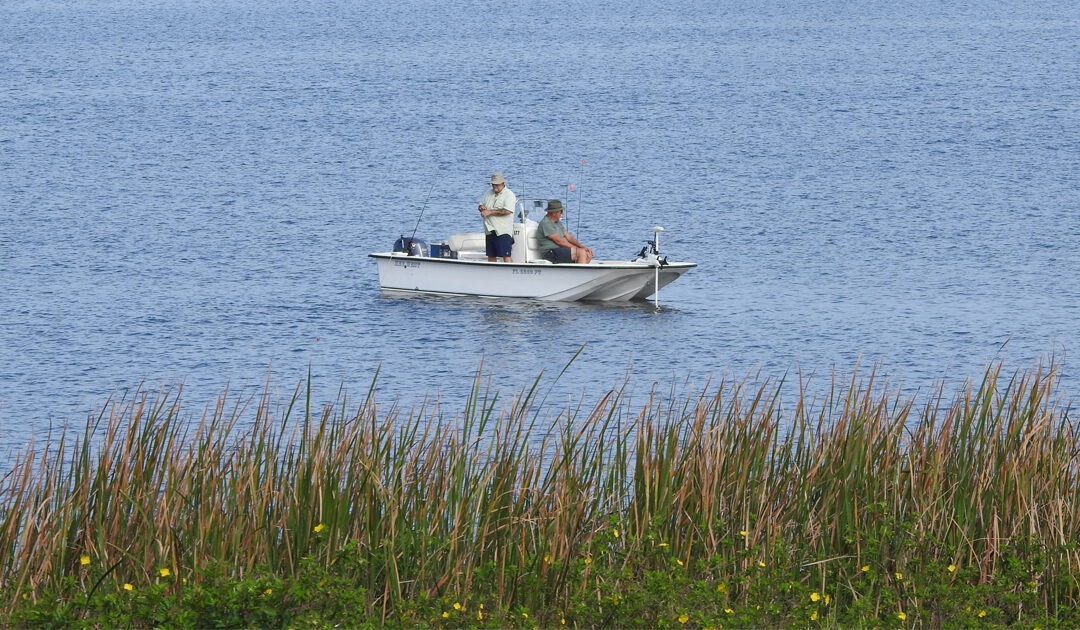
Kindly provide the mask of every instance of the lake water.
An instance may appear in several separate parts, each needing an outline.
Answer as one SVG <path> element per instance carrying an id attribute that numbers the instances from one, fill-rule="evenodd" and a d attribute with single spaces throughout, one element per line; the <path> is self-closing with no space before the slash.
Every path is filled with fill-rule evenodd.
<path id="1" fill-rule="evenodd" d="M 991 360 L 1014 372 L 1055 356 L 1068 394 L 1080 391 L 1074 354 L 1080 346 L 1080 3 L 1031 1 L 913 2 L 548 2 L 195 0 L 6 0 L 0 4 L 0 461 L 51 426 L 77 424 L 126 387 L 182 386 L 194 416 L 222 390 L 254 391 L 269 377 L 272 387 L 288 393 L 310 371 L 319 400 L 331 401 L 341 386 L 362 397 L 378 368 L 377 399 L 407 407 L 438 395 L 447 414 L 459 412 L 478 367 L 507 398 L 545 372 L 541 382 L 557 407 L 594 400 L 625 379 L 643 397 L 653 385 L 698 389 L 710 375 L 849 373 L 860 362 L 913 391 L 980 375 Z M 662 308 L 380 295 L 372 251 L 385 251 L 404 232 L 431 240 L 481 227 L 474 209 L 492 171 L 503 171 L 516 194 L 568 201 L 567 224 L 603 258 L 630 258 L 660 223 L 667 255 L 700 265 L 661 293 Z M 584 343 L 587 347 L 558 382 L 554 378 Z"/>

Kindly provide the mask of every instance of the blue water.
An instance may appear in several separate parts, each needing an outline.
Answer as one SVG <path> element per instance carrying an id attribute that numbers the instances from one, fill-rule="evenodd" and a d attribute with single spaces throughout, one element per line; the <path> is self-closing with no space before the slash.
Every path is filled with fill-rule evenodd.
<path id="1" fill-rule="evenodd" d="M 470 3 L 456 1 L 6 0 L 0 4 L 0 458 L 52 427 L 79 423 L 125 388 L 178 386 L 195 417 L 225 389 L 250 393 L 266 381 L 285 397 L 310 370 L 319 401 L 333 400 L 340 386 L 361 397 L 380 367 L 376 396 L 386 406 L 439 396 L 448 415 L 459 411 L 478 367 L 507 398 L 538 376 L 557 407 L 591 401 L 626 380 L 641 399 L 653 387 L 700 388 L 711 374 L 770 378 L 871 366 L 910 391 L 981 375 L 988 362 L 1001 361 L 1010 372 L 1054 356 L 1068 394 L 1080 392 L 1075 353 L 1080 347 L 1080 4 L 1036 1 L 912 2 L 588 2 Z M 603 258 L 630 258 L 660 223 L 668 255 L 700 265 L 661 293 L 662 308 L 380 296 L 372 251 L 386 250 L 405 232 L 432 240 L 479 228 L 475 207 L 491 171 L 504 171 L 517 195 L 557 197 L 569 202 L 568 225 Z M 584 343 L 586 348 L 559 381 L 554 378 Z"/>

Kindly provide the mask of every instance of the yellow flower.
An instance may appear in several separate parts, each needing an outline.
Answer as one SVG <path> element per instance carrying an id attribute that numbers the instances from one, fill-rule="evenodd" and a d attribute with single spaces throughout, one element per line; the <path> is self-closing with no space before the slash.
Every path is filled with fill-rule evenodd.
<path id="1" fill-rule="evenodd" d="M 669 544 L 665 542 L 662 542 L 658 544 L 658 547 L 664 548 L 669 546 Z"/>
<path id="2" fill-rule="evenodd" d="M 817 611 L 813 611 L 810 617 L 810 618 L 812 621 L 817 620 L 818 616 L 818 612 Z"/>
<path id="3" fill-rule="evenodd" d="M 528 613 L 526 612 L 524 613 L 522 613 L 523 618 L 527 619 L 528 617 Z"/>
<path id="4" fill-rule="evenodd" d="M 134 589 L 133 585 L 129 583 L 125 583 L 123 586 L 124 590 L 130 591 L 134 590 Z"/>
<path id="5" fill-rule="evenodd" d="M 264 591 L 264 595 L 271 595 L 273 591 L 272 588 L 269 588 Z"/>
<path id="6" fill-rule="evenodd" d="M 584 561 L 586 565 L 593 563 L 591 557 L 586 557 Z"/>
<path id="7" fill-rule="evenodd" d="M 730 608 L 725 608 L 724 612 L 727 614 L 734 614 L 734 610 Z"/>
<path id="8" fill-rule="evenodd" d="M 747 531 L 745 530 L 740 530 L 739 534 L 744 537 L 747 537 L 748 535 Z"/>
<path id="9" fill-rule="evenodd" d="M 447 610 L 442 613 L 442 617 L 445 618 L 449 618 L 450 614 Z"/>
<path id="10" fill-rule="evenodd" d="M 896 571 L 895 576 L 897 580 L 901 580 L 903 579 L 903 575 L 901 572 L 897 572 Z"/>
<path id="11" fill-rule="evenodd" d="M 950 564 L 948 567 L 948 571 L 951 572 L 955 572 L 957 568 L 954 564 Z"/>
<path id="12" fill-rule="evenodd" d="M 678 559 L 676 559 L 677 564 L 680 566 L 684 566 L 684 564 L 682 560 Z"/>
<path id="13" fill-rule="evenodd" d="M 82 555 L 80 559 L 80 564 L 86 566 L 84 565 L 89 565 L 91 562 L 90 557 L 87 555 Z"/>
<path id="14" fill-rule="evenodd" d="M 478 620 L 482 620 L 483 618 L 482 610 L 478 610 L 477 613 L 477 618 Z"/>
<path id="15" fill-rule="evenodd" d="M 868 572 L 870 568 L 869 565 L 865 565 L 861 567 L 861 571 L 864 572 Z"/>
<path id="16" fill-rule="evenodd" d="M 566 621 L 564 617 L 562 618 L 561 619 L 561 624 L 564 625 L 566 624 Z"/>
<path id="17" fill-rule="evenodd" d="M 459 610 L 458 611 L 462 610 L 462 604 L 457 602 L 455 602 L 453 606 L 455 610 Z"/>
<path id="18" fill-rule="evenodd" d="M 986 615 L 986 611 L 984 610 L 980 610 L 979 614 L 978 612 L 978 617 L 985 617 Z"/>
<path id="19" fill-rule="evenodd" d="M 689 619 L 688 615 L 684 613 L 678 617 L 678 621 L 682 624 L 685 624 Z"/>
<path id="20" fill-rule="evenodd" d="M 820 601 L 821 597 L 818 592 L 813 592 L 810 597 L 810 599 L 814 602 Z"/>
<path id="21" fill-rule="evenodd" d="M 160 577 L 167 577 L 171 575 L 171 573 L 170 569 L 166 568 L 161 568 L 160 567 L 159 572 Z"/>
<path id="22" fill-rule="evenodd" d="M 324 528 L 325 530 L 325 525 L 321 523 L 314 527 L 314 532 L 317 533 L 322 532 Z"/>
<path id="23" fill-rule="evenodd" d="M 826 593 L 824 596 L 824 602 L 827 607 L 830 603 L 831 598 L 829 594 Z"/>
<path id="24" fill-rule="evenodd" d="M 717 585 L 717 590 L 721 592 L 725 592 L 727 588 L 725 583 L 721 583 Z"/>
<path id="25" fill-rule="evenodd" d="M 764 562 L 759 560 L 758 563 L 759 567 L 765 567 L 766 565 Z"/>
<path id="26" fill-rule="evenodd" d="M 901 611 L 897 613 L 897 615 L 898 619 L 902 621 L 906 620 L 906 614 L 902 611 Z"/>
<path id="27" fill-rule="evenodd" d="M 617 538 L 619 537 L 619 533 L 618 529 L 613 529 L 613 534 L 615 538 Z"/>
<path id="28" fill-rule="evenodd" d="M 551 563 L 552 561 L 552 557 L 549 555 L 545 555 L 544 558 L 544 562 L 547 563 Z"/>

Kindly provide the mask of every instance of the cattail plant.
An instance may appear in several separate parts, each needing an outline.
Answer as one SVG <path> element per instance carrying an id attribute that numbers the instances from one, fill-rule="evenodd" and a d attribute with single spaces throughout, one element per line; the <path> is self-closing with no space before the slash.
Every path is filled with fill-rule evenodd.
<path id="1" fill-rule="evenodd" d="M 878 381 L 876 374 L 829 382 L 823 392 L 801 375 L 792 405 L 782 382 L 723 379 L 681 399 L 655 389 L 643 404 L 632 405 L 626 387 L 601 394 L 594 408 L 551 412 L 537 400 L 538 381 L 505 402 L 477 378 L 463 412 L 447 414 L 436 400 L 411 410 L 379 408 L 372 393 L 355 402 L 343 391 L 333 403 L 313 408 L 308 381 L 282 404 L 268 396 L 231 403 L 227 391 L 197 420 L 183 413 L 178 391 L 138 392 L 109 404 L 78 433 L 65 431 L 20 453 L 0 485 L 0 594 L 13 604 L 48 590 L 116 589 L 171 579 L 177 585 L 199 582 L 210 568 L 238 578 L 256 571 L 296 579 L 311 563 L 344 574 L 364 589 L 369 614 L 381 619 L 416 598 L 478 593 L 497 606 L 535 610 L 559 606 L 587 588 L 590 572 L 605 570 L 616 582 L 665 565 L 657 551 L 702 578 L 720 581 L 775 563 L 793 567 L 802 582 L 848 584 L 836 598 L 858 599 L 858 574 L 873 566 L 885 584 L 933 567 L 976 566 L 981 581 L 994 577 L 1006 546 L 1035 540 L 1046 562 L 1030 571 L 1047 604 L 1080 606 L 1080 556 L 1073 541 L 1080 540 L 1080 443 L 1066 403 L 1056 394 L 1057 370 L 1050 364 L 1002 380 L 999 365 L 947 397 L 943 385 L 921 400 Z M 732 585 L 732 601 L 750 596 Z"/>

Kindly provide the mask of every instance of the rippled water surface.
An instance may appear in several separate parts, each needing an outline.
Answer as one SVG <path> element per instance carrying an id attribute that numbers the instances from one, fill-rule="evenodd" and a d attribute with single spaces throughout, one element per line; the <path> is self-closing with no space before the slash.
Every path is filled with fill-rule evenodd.
<path id="1" fill-rule="evenodd" d="M 1069 394 L 1080 390 L 1074 354 L 1080 344 L 1080 5 L 1070 2 L 817 2 L 553 3 L 196 1 L 8 0 L 0 4 L 0 459 L 52 426 L 79 423 L 115 393 L 133 386 L 184 385 L 184 399 L 194 415 L 226 387 L 252 392 L 269 377 L 272 387 L 288 392 L 310 371 L 319 399 L 332 400 L 341 386 L 362 396 L 378 371 L 377 397 L 409 407 L 428 394 L 456 413 L 479 366 L 508 395 L 542 377 L 558 404 L 593 399 L 629 377 L 632 390 L 647 393 L 654 383 L 699 388 L 711 374 L 850 372 L 860 361 L 913 391 L 943 379 L 978 378 L 989 361 L 1001 360 L 1010 372 L 1055 356 Z M 386 250 L 405 232 L 430 239 L 479 228 L 474 206 L 493 170 L 504 171 L 517 194 L 566 199 L 570 229 L 605 258 L 629 258 L 660 223 L 668 255 L 700 265 L 661 293 L 662 308 L 380 295 L 372 251 Z M 587 347 L 556 384 L 555 376 L 586 342 Z"/>

